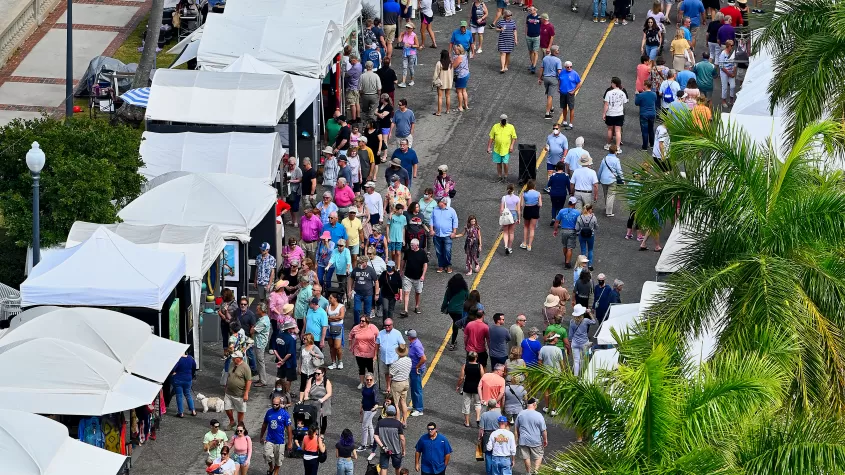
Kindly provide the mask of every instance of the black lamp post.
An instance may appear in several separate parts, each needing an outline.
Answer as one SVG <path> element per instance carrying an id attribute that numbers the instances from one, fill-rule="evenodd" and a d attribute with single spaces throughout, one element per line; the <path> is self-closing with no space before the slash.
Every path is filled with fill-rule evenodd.
<path id="1" fill-rule="evenodd" d="M 32 147 L 26 154 L 26 162 L 33 178 L 33 222 L 32 253 L 32 266 L 35 267 L 40 260 L 40 189 L 40 173 L 45 163 L 46 158 L 44 153 L 40 148 L 39 142 L 33 142 Z"/>

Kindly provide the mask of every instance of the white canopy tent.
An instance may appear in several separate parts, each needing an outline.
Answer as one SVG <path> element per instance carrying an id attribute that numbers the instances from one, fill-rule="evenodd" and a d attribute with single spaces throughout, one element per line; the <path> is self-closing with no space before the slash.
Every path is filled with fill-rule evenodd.
<path id="1" fill-rule="evenodd" d="M 120 363 L 127 372 L 158 382 L 163 382 L 181 356 L 189 346 L 153 335 L 146 323 L 133 317 L 117 312 L 104 309 L 79 307 L 73 308 L 60 308 L 52 307 L 51 311 L 43 312 L 36 318 L 31 319 L 0 338 L 0 347 L 12 344 L 16 342 L 46 337 L 75 343 L 98 352 Z"/>
<path id="2" fill-rule="evenodd" d="M 266 215 L 275 204 L 276 190 L 258 180 L 234 175 L 214 173 L 185 175 L 162 184 L 145 193 L 121 210 L 118 215 L 126 223 L 140 225 L 157 225 L 168 224 L 192 226 L 216 225 L 224 239 L 237 239 L 244 243 L 250 240 L 250 232 Z"/>
<path id="3" fill-rule="evenodd" d="M 285 16 L 245 16 L 211 15 L 206 22 L 204 34 L 196 57 L 202 70 L 221 70 L 233 63 L 242 55 L 247 53 L 277 70 L 314 78 L 323 78 L 336 55 L 342 51 L 342 33 L 337 24 L 326 17 L 316 14 L 302 15 L 301 11 L 293 15 Z"/>
<path id="4" fill-rule="evenodd" d="M 259 179 L 270 186 L 275 180 L 284 150 L 281 146 L 279 133 L 252 133 L 234 132 L 210 134 L 188 132 L 180 133 L 166 133 L 144 132 L 140 147 L 140 154 L 144 164 L 138 172 L 149 180 L 168 172 L 175 171 L 225 173 Z"/>
<path id="5" fill-rule="evenodd" d="M 600 370 L 612 371 L 618 367 L 619 359 L 619 352 L 614 348 L 611 349 L 599 350 L 594 351 L 584 373 L 584 377 L 587 381 L 594 382 Z"/>
<path id="6" fill-rule="evenodd" d="M 614 329 L 621 335 L 633 327 L 639 319 L 639 303 L 631 304 L 619 304 L 610 306 L 607 318 L 601 324 L 595 336 L 598 345 L 615 345 L 618 343 L 612 335 L 611 329 Z"/>
<path id="7" fill-rule="evenodd" d="M 9 409 L 0 409 L 0 454 L 6 473 L 18 475 L 116 475 L 123 467 L 126 457 L 82 442 L 69 436 L 67 427 L 57 421 L 35 414 Z"/>
<path id="8" fill-rule="evenodd" d="M 321 18 L 330 20 L 339 26 L 343 27 L 344 36 L 356 28 L 362 12 L 362 0 L 310 0 L 307 5 L 308 15 L 314 18 Z M 291 18 L 302 17 L 301 4 L 284 0 L 241 0 L 227 4 L 223 16 L 227 17 L 260 16 L 271 16 L 276 15 Z"/>
<path id="9" fill-rule="evenodd" d="M 38 338 L 19 341 L 0 347 L 0 367 L 4 367 L 4 377 L 0 379 L 0 406 L 38 414 L 57 414 L 91 416 L 98 416 L 136 408 L 151 403 L 161 389 L 161 385 L 128 373 L 121 363 L 99 352 L 76 343 L 54 338 Z"/>
<path id="10" fill-rule="evenodd" d="M 206 273 L 217 261 L 225 245 L 223 238 L 218 228 L 214 225 L 206 226 L 148 225 L 141 226 L 123 223 L 106 225 L 77 221 L 72 226 L 67 239 L 66 246 L 71 247 L 85 241 L 101 226 L 137 245 L 150 249 L 180 252 L 184 254 L 186 261 L 186 276 L 190 279 L 195 354 L 199 356 L 199 315 L 201 308 L 202 281 Z"/>
<path id="11" fill-rule="evenodd" d="M 260 126 L 275 127 L 295 98 L 293 83 L 288 74 L 273 75 L 214 71 L 195 71 L 158 69 L 154 75 L 146 115 L 147 120 L 167 121 L 202 124 Z"/>
<path id="12" fill-rule="evenodd" d="M 650 306 L 653 305 L 658 294 L 665 288 L 666 284 L 654 281 L 644 281 L 641 292 L 641 296 L 639 304 L 640 306 L 638 316 L 640 320 Z"/>
<path id="13" fill-rule="evenodd" d="M 667 274 L 676 272 L 680 269 L 681 264 L 678 260 L 678 254 L 691 244 L 691 238 L 685 230 L 683 225 L 676 223 L 669 237 L 666 241 L 654 270 L 659 274 Z"/>
<path id="14" fill-rule="evenodd" d="M 139 307 L 160 311 L 169 295 L 186 274 L 186 259 L 182 253 L 171 252 L 149 249 L 136 245 L 101 226 L 85 242 L 49 256 L 33 268 L 28 279 L 21 285 L 22 307 L 41 305 L 73 305 L 107 307 Z"/>
<path id="15" fill-rule="evenodd" d="M 293 82 L 296 97 L 295 104 L 296 115 L 298 119 L 314 101 L 321 92 L 322 81 L 320 79 L 291 74 L 291 78 Z M 245 53 L 222 71 L 227 72 L 237 72 L 261 74 L 280 74 L 279 70 L 262 62 L 249 54 Z"/>

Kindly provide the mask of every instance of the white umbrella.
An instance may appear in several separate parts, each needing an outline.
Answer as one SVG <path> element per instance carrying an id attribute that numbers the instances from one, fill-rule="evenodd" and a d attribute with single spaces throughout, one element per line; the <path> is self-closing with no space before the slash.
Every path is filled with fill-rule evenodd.
<path id="1" fill-rule="evenodd" d="M 39 415 L 7 409 L 0 409 L 0 459 L 5 467 L 4 473 L 19 475 L 115 475 L 123 467 L 126 457 L 85 443 L 69 437 L 67 428 L 60 423 Z"/>

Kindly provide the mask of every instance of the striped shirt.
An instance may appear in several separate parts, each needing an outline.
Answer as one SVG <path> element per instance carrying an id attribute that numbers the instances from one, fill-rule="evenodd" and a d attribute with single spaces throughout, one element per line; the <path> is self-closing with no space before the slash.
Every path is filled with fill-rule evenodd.
<path id="1" fill-rule="evenodd" d="M 413 365 L 411 360 L 407 355 L 390 364 L 390 368 L 389 372 L 393 381 L 405 381 L 409 379 L 411 369 Z"/>

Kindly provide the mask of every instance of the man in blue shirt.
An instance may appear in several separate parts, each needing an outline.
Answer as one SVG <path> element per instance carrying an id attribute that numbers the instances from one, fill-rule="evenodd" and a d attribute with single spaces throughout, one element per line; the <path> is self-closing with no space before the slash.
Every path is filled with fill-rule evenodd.
<path id="1" fill-rule="evenodd" d="M 394 116 L 391 125 L 391 130 L 389 135 L 396 137 L 399 146 L 401 146 L 401 139 L 407 139 L 409 148 L 413 146 L 413 134 L 415 126 L 415 116 L 412 110 L 407 107 L 407 99 L 399 99 L 399 108 L 394 112 Z"/>
<path id="2" fill-rule="evenodd" d="M 283 381 L 283 385 L 285 393 L 289 394 L 291 382 L 296 381 L 298 377 L 296 369 L 297 365 L 297 343 L 295 335 L 297 328 L 296 324 L 292 321 L 287 321 L 277 332 L 272 347 L 278 362 L 277 369 L 277 378 Z"/>
<path id="3" fill-rule="evenodd" d="M 642 139 L 642 150 L 648 150 L 654 145 L 655 135 L 654 129 L 657 109 L 657 104 L 658 98 L 655 92 L 651 91 L 652 83 L 651 79 L 647 79 L 644 84 L 646 86 L 644 91 L 636 94 L 635 99 L 635 105 L 639 106 L 639 115 Z"/>
<path id="4" fill-rule="evenodd" d="M 396 37 L 397 24 L 401 11 L 401 7 L 397 1 L 393 0 L 385 0 L 382 6 L 383 14 L 383 22 L 386 47 L 386 52 L 385 57 L 390 58 L 392 54 L 394 41 Z"/>
<path id="5" fill-rule="evenodd" d="M 689 28 L 692 35 L 691 45 L 694 50 L 695 46 L 697 33 L 701 25 L 705 20 L 705 16 L 706 10 L 701 0 L 684 0 L 679 7 L 679 14 L 681 13 L 685 16 L 690 18 Z"/>
<path id="6" fill-rule="evenodd" d="M 573 196 L 568 199 L 568 206 L 560 211 L 555 219 L 553 236 L 557 237 L 559 227 L 562 231 L 561 240 L 564 247 L 565 263 L 565 269 L 571 268 L 571 263 L 572 251 L 575 247 L 577 236 L 575 230 L 577 220 L 581 213 L 575 207 L 578 201 L 576 197 Z"/>
<path id="7" fill-rule="evenodd" d="M 691 70 L 693 65 L 689 62 L 685 62 L 685 69 L 678 72 L 676 76 L 677 81 L 683 90 L 688 87 L 688 83 L 690 79 L 695 79 L 696 77 L 695 73 Z"/>
<path id="8" fill-rule="evenodd" d="M 328 319 L 326 311 L 319 307 L 319 300 L 316 298 L 312 298 L 309 304 L 309 309 L 306 314 L 305 333 L 311 334 L 314 338 L 315 341 L 319 341 L 320 348 L 324 348 L 324 342 L 328 324 Z"/>
<path id="9" fill-rule="evenodd" d="M 415 330 L 411 329 L 404 333 L 409 339 L 408 354 L 412 362 L 412 367 L 410 375 L 410 387 L 411 399 L 414 410 L 411 414 L 412 417 L 424 416 L 424 403 L 422 381 L 425 374 L 427 357 L 422 343 L 419 339 Z"/>
<path id="10" fill-rule="evenodd" d="M 393 152 L 391 158 L 397 158 L 400 160 L 402 168 L 406 170 L 408 174 L 408 182 L 405 186 L 411 187 L 412 179 L 417 177 L 418 158 L 416 152 L 409 148 L 409 142 L 404 139 L 400 139 L 400 147 Z"/>
<path id="11" fill-rule="evenodd" d="M 573 68 L 572 62 L 566 61 L 564 64 L 564 69 L 559 76 L 560 106 L 562 111 L 562 115 L 564 120 L 562 124 L 564 128 L 571 130 L 573 126 L 575 100 L 575 96 L 581 84 L 581 79 L 579 75 Z M 568 109 L 569 111 L 569 121 L 566 120 L 566 115 Z"/>
<path id="12" fill-rule="evenodd" d="M 433 210 L 431 220 L 432 224 L 431 231 L 438 261 L 437 273 L 441 273 L 445 269 L 447 273 L 452 274 L 451 256 L 452 240 L 456 234 L 458 226 L 458 221 L 456 212 L 448 204 L 446 200 L 442 199 L 438 199 L 438 207 Z"/>
<path id="13" fill-rule="evenodd" d="M 536 65 L 538 58 L 538 52 L 540 48 L 540 17 L 537 13 L 536 8 L 532 7 L 528 7 L 528 14 L 526 18 L 526 42 L 529 52 L 529 58 L 530 64 L 529 69 L 532 75 L 536 72 Z"/>
<path id="14" fill-rule="evenodd" d="M 547 168 L 548 176 L 551 177 L 554 172 L 556 165 L 563 160 L 568 151 L 568 140 L 561 132 L 560 128 L 561 128 L 560 124 L 555 124 L 552 129 L 552 133 L 547 136 L 545 148 L 547 152 Z"/>
<path id="15" fill-rule="evenodd" d="M 565 163 L 561 161 L 556 164 L 554 173 L 549 177 L 546 191 L 550 194 L 552 212 L 550 226 L 554 226 L 555 219 L 562 208 L 565 206 L 570 187 L 570 177 L 565 172 Z"/>
<path id="16" fill-rule="evenodd" d="M 337 244 L 340 239 L 349 239 L 345 228 L 342 224 L 338 222 L 338 217 L 337 212 L 331 212 L 329 215 L 329 223 L 322 229 L 329 232 L 331 236 L 331 241 Z"/>
<path id="17" fill-rule="evenodd" d="M 569 150 L 564 159 L 567 173 L 571 177 L 575 170 L 581 168 L 580 161 L 580 157 L 586 151 L 583 147 L 584 143 L 584 138 L 580 136 L 575 139 L 575 147 Z"/>
<path id="18" fill-rule="evenodd" d="M 265 459 L 268 463 L 272 475 L 278 475 L 284 455 L 285 445 L 289 452 L 292 448 L 292 423 L 291 418 L 287 411 L 282 407 L 282 402 L 281 397 L 274 397 L 272 401 L 272 406 L 266 413 L 262 425 L 260 435 L 260 441 L 264 446 L 264 453 Z"/>
<path id="19" fill-rule="evenodd" d="M 444 473 L 450 461 L 452 450 L 450 443 L 444 436 L 438 433 L 436 423 L 430 422 L 427 426 L 427 434 L 422 435 L 416 445 L 415 462 L 416 471 L 420 472 L 424 475 L 435 475 Z"/>
<path id="20" fill-rule="evenodd" d="M 455 45 L 461 45 L 470 58 L 473 58 L 475 49 L 472 34 L 467 29 L 468 23 L 464 19 L 460 23 L 460 27 L 453 32 L 451 36 L 449 50 L 450 54 L 455 54 L 454 49 Z"/>
<path id="21" fill-rule="evenodd" d="M 559 77 L 563 69 L 562 64 L 558 56 L 559 52 L 559 45 L 552 45 L 549 50 L 549 54 L 546 55 L 541 62 L 538 84 L 543 84 L 546 97 L 546 111 L 544 119 L 552 119 L 553 102 L 552 104 L 553 93 L 555 86 L 559 86 Z"/>

